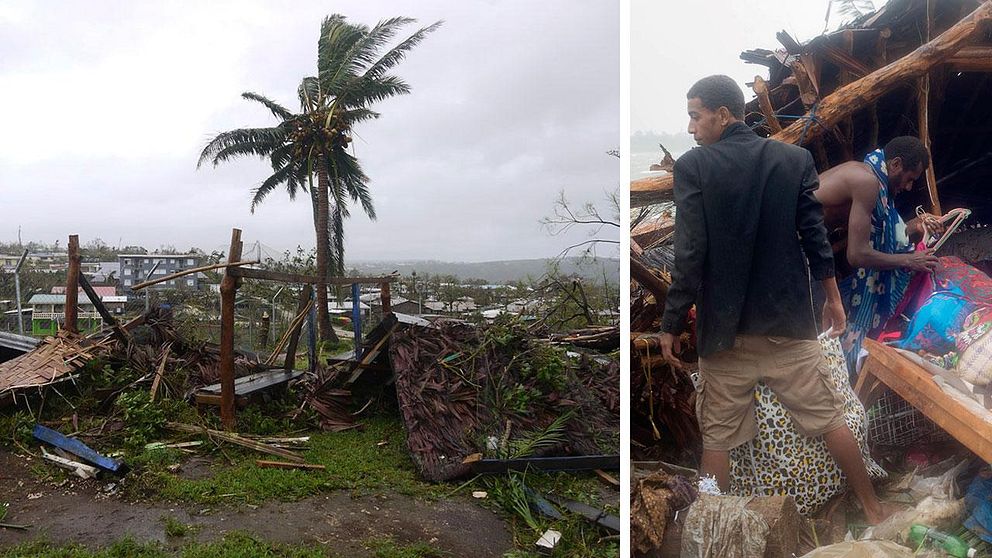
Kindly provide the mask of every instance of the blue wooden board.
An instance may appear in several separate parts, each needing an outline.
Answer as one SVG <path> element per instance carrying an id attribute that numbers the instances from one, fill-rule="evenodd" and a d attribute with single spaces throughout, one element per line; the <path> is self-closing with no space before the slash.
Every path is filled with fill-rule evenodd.
<path id="1" fill-rule="evenodd" d="M 92 449 L 79 440 L 67 437 L 59 432 L 37 423 L 33 430 L 33 436 L 39 440 L 43 441 L 69 452 L 91 463 L 111 472 L 122 473 L 126 471 L 126 465 L 121 461 L 106 457 Z"/>

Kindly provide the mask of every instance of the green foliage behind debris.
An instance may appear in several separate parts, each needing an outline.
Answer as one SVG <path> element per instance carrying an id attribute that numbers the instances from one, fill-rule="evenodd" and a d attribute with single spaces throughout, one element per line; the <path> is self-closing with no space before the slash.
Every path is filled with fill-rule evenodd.
<path id="1" fill-rule="evenodd" d="M 130 451 L 134 451 L 151 441 L 158 439 L 166 422 L 166 416 L 162 406 L 152 401 L 148 392 L 144 390 L 137 390 L 119 395 L 115 403 L 116 407 L 122 411 L 126 428 L 124 440 L 125 448 Z"/>

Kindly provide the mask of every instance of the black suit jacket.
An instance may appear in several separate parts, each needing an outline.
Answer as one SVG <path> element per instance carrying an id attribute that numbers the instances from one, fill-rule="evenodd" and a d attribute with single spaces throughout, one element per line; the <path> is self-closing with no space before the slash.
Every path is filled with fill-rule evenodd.
<path id="1" fill-rule="evenodd" d="M 759 137 L 740 121 L 728 127 L 717 143 L 691 150 L 677 160 L 674 170 L 674 188 L 676 208 L 675 243 L 675 265 L 662 322 L 662 331 L 678 334 L 685 330 L 687 312 L 695 302 L 697 309 L 697 350 L 703 357 L 732 347 L 737 334 L 781 336 L 797 339 L 816 339 L 819 313 L 813 307 L 809 275 L 818 281 L 834 275 L 832 252 L 823 222 L 822 207 L 813 194 L 819 182 L 811 154 L 803 148 Z"/>

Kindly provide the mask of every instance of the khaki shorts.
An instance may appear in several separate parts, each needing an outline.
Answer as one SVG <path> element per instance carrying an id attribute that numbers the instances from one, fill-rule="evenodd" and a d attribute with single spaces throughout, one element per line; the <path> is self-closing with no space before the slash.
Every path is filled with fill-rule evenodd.
<path id="1" fill-rule="evenodd" d="M 733 348 L 699 359 L 701 381 L 697 392 L 696 409 L 705 449 L 722 451 L 734 448 L 752 439 L 757 433 L 754 405 L 754 389 L 758 381 L 764 381 L 788 411 L 797 429 L 801 434 L 812 437 L 825 434 L 845 425 L 842 395 L 836 391 L 829 367 L 818 341 L 771 337 L 738 335 Z"/>

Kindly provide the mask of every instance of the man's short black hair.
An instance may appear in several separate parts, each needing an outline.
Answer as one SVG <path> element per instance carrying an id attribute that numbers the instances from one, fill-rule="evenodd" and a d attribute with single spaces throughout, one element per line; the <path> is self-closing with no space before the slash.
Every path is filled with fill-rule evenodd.
<path id="1" fill-rule="evenodd" d="M 923 142 L 917 138 L 912 136 L 900 136 L 892 139 L 885 145 L 884 150 L 886 160 L 891 160 L 897 157 L 901 158 L 903 168 L 908 169 L 915 169 L 920 163 L 925 170 L 929 165 L 929 154 Z"/>
<path id="2" fill-rule="evenodd" d="M 745 102 L 743 92 L 738 84 L 731 78 L 725 75 L 711 75 L 696 82 L 689 90 L 687 94 L 687 99 L 699 98 L 703 106 L 710 110 L 715 111 L 722 107 L 727 107 L 730 113 L 738 120 L 743 120 Z"/>

